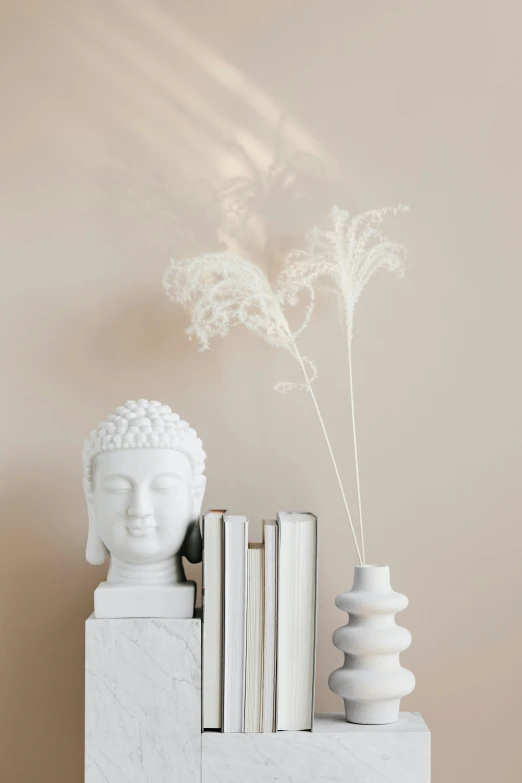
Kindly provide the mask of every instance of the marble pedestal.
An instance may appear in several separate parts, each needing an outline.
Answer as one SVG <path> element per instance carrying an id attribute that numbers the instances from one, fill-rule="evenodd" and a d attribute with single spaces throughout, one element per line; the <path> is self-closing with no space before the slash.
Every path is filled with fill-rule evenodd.
<path id="1" fill-rule="evenodd" d="M 201 621 L 197 619 L 99 619 L 92 616 L 86 621 L 85 765 L 85 783 L 200 783 L 201 777 Z"/>
<path id="2" fill-rule="evenodd" d="M 222 734 L 208 731 L 203 734 L 202 783 L 282 783 L 316 783 L 320 780 L 329 783 L 430 783 L 430 733 L 419 713 L 402 713 L 398 723 L 376 726 L 347 724 L 343 713 L 331 715 L 316 715 L 313 732 L 280 732 L 273 734 Z"/>
<path id="3" fill-rule="evenodd" d="M 398 723 L 378 726 L 347 724 L 343 714 L 316 715 L 313 732 L 281 732 L 270 734 L 223 734 L 219 732 L 201 732 L 201 619 L 160 618 L 98 619 L 91 615 L 86 624 L 85 783 L 277 783 L 384 783 L 430 783 L 430 733 L 419 713 L 402 713 Z"/>

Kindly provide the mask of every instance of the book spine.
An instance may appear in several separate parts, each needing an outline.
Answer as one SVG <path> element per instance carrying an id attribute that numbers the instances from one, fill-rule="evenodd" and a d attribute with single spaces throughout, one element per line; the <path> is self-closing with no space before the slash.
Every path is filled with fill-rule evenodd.
<path id="1" fill-rule="evenodd" d="M 256 733 L 262 731 L 263 664 L 264 640 L 264 550 L 260 547 L 249 547 L 248 552 L 247 627 L 246 679 L 245 700 L 245 732 Z"/>
<path id="2" fill-rule="evenodd" d="M 277 648 L 276 730 L 311 730 L 313 726 L 313 716 L 315 699 L 317 617 L 317 593 L 318 551 L 317 517 L 307 512 L 286 512 L 278 514 L 279 546 L 277 608 L 278 626 Z M 308 614 L 301 614 L 304 610 L 302 595 L 310 595 L 312 599 Z M 297 667 L 299 659 L 302 663 Z"/>
<path id="3" fill-rule="evenodd" d="M 264 642 L 263 665 L 263 716 L 262 732 L 275 732 L 275 707 L 276 651 L 277 617 L 276 603 L 277 589 L 277 525 L 264 525 L 263 537 L 265 546 L 264 579 L 265 596 L 264 615 Z"/>
<path id="4" fill-rule="evenodd" d="M 313 630 L 314 634 L 313 645 L 313 659 L 312 682 L 312 697 L 311 710 L 310 725 L 312 732 L 314 727 L 315 703 L 316 669 L 317 639 L 318 600 L 318 566 L 319 556 L 318 549 L 319 537 L 318 526 L 319 522 L 317 517 L 315 517 L 315 566 L 314 603 L 314 617 Z"/>
<path id="5" fill-rule="evenodd" d="M 222 729 L 222 643 L 223 621 L 222 611 L 223 601 L 222 564 L 223 554 L 223 512 L 211 511 L 203 516 L 203 560 L 202 583 L 202 603 L 203 623 L 202 627 L 203 643 L 203 669 L 202 674 L 203 690 L 202 729 Z"/>
<path id="6" fill-rule="evenodd" d="M 223 716 L 222 721 L 223 731 L 239 733 L 244 731 L 246 637 L 247 552 L 248 540 L 248 518 L 235 517 L 233 522 L 230 518 L 224 517 L 224 556 L 223 560 L 224 578 L 224 598 L 223 669 Z"/>

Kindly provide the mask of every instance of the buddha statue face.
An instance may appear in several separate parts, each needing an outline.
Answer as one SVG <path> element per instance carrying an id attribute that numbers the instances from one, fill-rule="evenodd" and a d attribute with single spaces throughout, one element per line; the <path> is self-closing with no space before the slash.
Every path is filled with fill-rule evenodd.
<path id="1" fill-rule="evenodd" d="M 108 552 L 122 564 L 142 566 L 163 563 L 181 553 L 192 562 L 201 561 L 201 545 L 199 518 L 206 480 L 203 474 L 205 455 L 196 433 L 167 406 L 145 400 L 129 401 L 92 432 L 84 447 L 84 483 L 89 513 L 89 530 L 86 557 L 93 564 L 103 563 Z"/>
<path id="2" fill-rule="evenodd" d="M 190 462 L 183 452 L 170 449 L 139 448 L 108 451 L 97 456 L 94 469 L 93 508 L 97 533 L 107 549 L 121 561 L 131 563 L 161 562 L 178 553 L 182 548 L 189 526 L 199 515 L 199 509 L 195 508 L 190 486 L 191 472 Z"/>

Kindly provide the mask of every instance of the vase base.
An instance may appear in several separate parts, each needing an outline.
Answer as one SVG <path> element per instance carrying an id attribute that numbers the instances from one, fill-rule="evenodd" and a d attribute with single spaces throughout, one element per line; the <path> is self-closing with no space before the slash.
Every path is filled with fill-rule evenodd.
<path id="1" fill-rule="evenodd" d="M 351 701 L 344 699 L 345 707 L 346 721 L 352 723 L 366 725 L 381 725 L 395 723 L 399 720 L 400 699 L 396 699 L 368 702 Z"/>

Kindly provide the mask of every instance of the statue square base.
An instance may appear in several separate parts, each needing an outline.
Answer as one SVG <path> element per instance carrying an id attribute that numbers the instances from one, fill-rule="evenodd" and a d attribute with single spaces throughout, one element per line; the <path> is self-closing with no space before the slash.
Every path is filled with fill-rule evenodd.
<path id="1" fill-rule="evenodd" d="M 430 732 L 419 713 L 401 713 L 399 721 L 389 725 L 369 726 L 346 723 L 344 714 L 315 715 L 313 732 L 280 731 L 276 733 L 242 734 L 207 732 L 203 733 L 202 783 L 284 783 L 385 783 L 430 783 Z"/>
<path id="2" fill-rule="evenodd" d="M 201 619 L 138 618 L 134 619 L 99 619 L 91 616 L 86 622 L 85 765 L 85 783 L 197 783 L 201 780 Z"/>
<path id="3" fill-rule="evenodd" d="M 94 614 L 96 619 L 111 618 L 172 618 L 185 619 L 192 618 L 194 614 L 196 587 L 195 582 L 190 581 L 174 585 L 128 586 L 102 582 L 94 592 Z"/>

